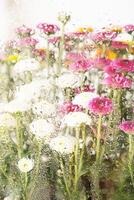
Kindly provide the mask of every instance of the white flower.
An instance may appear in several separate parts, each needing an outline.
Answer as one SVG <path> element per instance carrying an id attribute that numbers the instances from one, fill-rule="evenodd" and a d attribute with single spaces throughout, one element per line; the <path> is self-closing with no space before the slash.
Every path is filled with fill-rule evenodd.
<path id="1" fill-rule="evenodd" d="M 83 92 L 75 96 L 72 102 L 74 103 L 72 104 L 76 104 L 82 106 L 83 108 L 87 108 L 88 106 L 89 101 L 93 99 L 93 98 L 99 96 L 95 93 L 89 92 Z"/>
<path id="2" fill-rule="evenodd" d="M 91 118 L 86 113 L 80 112 L 71 112 L 66 115 L 64 117 L 62 121 L 62 125 L 65 126 L 73 127 L 77 127 L 84 123 L 85 124 L 90 125 L 91 123 Z"/>
<path id="3" fill-rule="evenodd" d="M 117 41 L 126 42 L 133 41 L 133 36 L 128 33 L 122 33 L 118 34 L 118 36 L 113 40 Z"/>
<path id="4" fill-rule="evenodd" d="M 44 92 L 42 91 L 50 89 L 50 83 L 46 80 L 35 80 L 28 84 L 26 84 L 20 87 L 18 91 L 17 91 L 15 96 L 17 96 L 15 97 L 21 99 L 25 101 L 30 100 L 30 101 L 34 99 L 38 98 L 43 95 L 44 95 Z"/>
<path id="5" fill-rule="evenodd" d="M 21 74 L 28 71 L 32 72 L 36 71 L 40 68 L 40 64 L 36 59 L 32 58 L 28 58 L 28 59 L 21 60 L 15 64 L 14 68 L 13 69 L 13 74 Z"/>
<path id="6" fill-rule="evenodd" d="M 29 128 L 30 126 L 30 130 L 32 134 L 33 134 L 38 138 L 42 138 L 46 137 L 46 138 L 50 137 L 52 133 L 54 133 L 55 130 L 54 125 L 48 122 L 44 119 L 37 119 L 39 120 L 35 120 L 30 124 Z"/>
<path id="7" fill-rule="evenodd" d="M 44 100 L 41 101 L 36 103 L 32 106 L 32 110 L 34 114 L 44 116 L 50 116 L 56 113 L 54 112 L 56 111 L 55 108 L 56 107 L 52 104 Z"/>
<path id="8" fill-rule="evenodd" d="M 60 76 L 57 80 L 57 86 L 64 89 L 64 88 L 69 87 L 73 88 L 78 87 L 81 85 L 81 77 L 77 74 L 72 73 L 68 72 L 70 73 L 65 73 Z"/>
<path id="9" fill-rule="evenodd" d="M 74 148 L 76 144 L 76 138 L 72 136 L 68 135 L 64 136 L 60 135 L 62 136 L 58 136 L 54 138 L 52 138 L 49 144 L 50 148 L 53 150 L 58 152 L 62 154 L 69 154 L 73 152 L 74 150 Z"/>
<path id="10" fill-rule="evenodd" d="M 18 163 L 18 167 L 22 173 L 23 172 L 26 173 L 32 170 L 34 166 L 34 161 L 31 159 L 27 158 L 23 158 L 19 160 Z"/>
<path id="11" fill-rule="evenodd" d="M 1 114 L 0 115 L 0 127 L 16 127 L 16 120 L 11 114 L 7 113 L 3 113 Z"/>
<path id="12" fill-rule="evenodd" d="M 29 101 L 24 100 L 26 101 L 22 100 L 24 99 L 17 98 L 13 100 L 8 103 L 7 104 L 5 107 L 5 111 L 8 112 L 12 113 L 19 112 L 24 112 L 30 110 L 31 106 L 31 102 Z"/>

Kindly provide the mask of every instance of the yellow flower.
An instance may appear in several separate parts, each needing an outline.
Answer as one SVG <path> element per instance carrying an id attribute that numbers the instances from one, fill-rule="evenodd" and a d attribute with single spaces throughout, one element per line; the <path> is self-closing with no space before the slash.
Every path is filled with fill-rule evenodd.
<path id="1" fill-rule="evenodd" d="M 106 50 L 106 55 L 108 59 L 113 60 L 117 58 L 117 54 L 111 50 Z"/>
<path id="2" fill-rule="evenodd" d="M 89 32 L 93 32 L 93 28 L 91 27 L 81 27 L 77 29 L 77 32 L 82 32 L 80 33 Z"/>
<path id="3" fill-rule="evenodd" d="M 120 33 L 122 32 L 122 27 L 118 26 L 114 26 L 110 29 L 113 31 Z"/>
<path id="4" fill-rule="evenodd" d="M 9 55 L 8 57 L 7 55 L 6 61 L 9 62 L 15 62 L 19 60 L 20 60 L 20 56 L 18 55 Z"/>

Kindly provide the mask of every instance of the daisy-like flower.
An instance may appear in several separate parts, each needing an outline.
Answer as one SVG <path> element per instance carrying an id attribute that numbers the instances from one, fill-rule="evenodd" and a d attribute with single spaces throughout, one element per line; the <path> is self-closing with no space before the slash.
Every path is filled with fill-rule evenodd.
<path id="1" fill-rule="evenodd" d="M 57 86 L 58 86 L 63 89 L 68 87 L 72 88 L 79 87 L 81 84 L 81 78 L 78 74 L 70 73 L 63 73 L 57 80 Z"/>
<path id="2" fill-rule="evenodd" d="M 35 120 L 29 125 L 30 131 L 30 132 L 36 136 L 37 138 L 41 138 L 41 139 L 45 138 L 49 138 L 50 137 L 53 132 L 54 134 L 55 129 L 54 125 L 50 123 L 44 119 L 37 119 L 39 120 Z"/>
<path id="3" fill-rule="evenodd" d="M 83 92 L 75 96 L 72 102 L 74 104 L 76 104 L 83 107 L 84 108 L 88 108 L 88 104 L 91 99 L 94 99 L 92 98 L 99 96 L 95 93 L 91 92 Z"/>
<path id="4" fill-rule="evenodd" d="M 134 134 L 134 121 L 126 121 L 122 122 L 119 126 L 120 129 L 126 133 L 130 134 Z"/>
<path id="5" fill-rule="evenodd" d="M 7 113 L 1 113 L 0 116 L 0 127 L 6 127 L 11 128 L 12 126 L 12 128 L 16 127 L 16 120 L 11 114 Z"/>
<path id="6" fill-rule="evenodd" d="M 35 32 L 31 29 L 33 28 L 30 28 L 24 25 L 21 26 L 16 29 L 16 33 L 21 36 L 24 37 L 25 37 L 29 36 L 33 33 Z"/>
<path id="7" fill-rule="evenodd" d="M 15 64 L 13 69 L 13 73 L 18 74 L 22 74 L 22 73 L 30 71 L 30 72 L 34 72 L 39 70 L 40 68 L 40 64 L 36 59 L 32 58 L 28 58 L 28 59 L 21 60 Z"/>
<path id="8" fill-rule="evenodd" d="M 50 148 L 55 151 L 56 151 L 61 154 L 69 154 L 74 152 L 74 150 L 76 143 L 76 138 L 72 136 L 68 135 L 64 136 L 60 135 L 56 137 L 51 139 L 50 143 L 49 144 Z"/>
<path id="9" fill-rule="evenodd" d="M 116 74 L 112 76 L 110 75 L 106 75 L 106 76 L 103 81 L 103 85 L 104 84 L 112 88 L 131 88 L 132 84 L 132 80 L 131 80 L 128 78 L 119 73 Z"/>
<path id="10" fill-rule="evenodd" d="M 74 127 L 78 127 L 82 124 L 91 125 L 91 120 L 90 116 L 85 113 L 81 112 L 71 112 L 66 115 L 64 117 L 62 121 L 62 126 Z"/>
<path id="11" fill-rule="evenodd" d="M 25 157 L 21 159 L 18 161 L 18 167 L 21 172 L 25 173 L 29 172 L 33 169 L 34 165 L 34 161 L 32 159 L 26 158 Z"/>
<path id="12" fill-rule="evenodd" d="M 77 105 L 72 103 L 73 102 L 67 101 L 69 102 L 65 102 L 61 105 L 59 105 L 58 111 L 63 114 L 66 114 L 70 112 L 75 112 L 82 111 L 82 108 L 81 107 Z"/>
<path id="13" fill-rule="evenodd" d="M 93 65 L 93 61 L 87 59 L 83 59 L 81 60 L 75 61 L 75 62 L 69 65 L 69 69 L 73 70 L 74 71 L 81 72 L 85 72 L 89 70 Z"/>
<path id="14" fill-rule="evenodd" d="M 113 108 L 112 100 L 108 98 L 104 97 L 95 97 L 97 98 L 93 98 L 90 102 L 89 100 L 89 110 L 92 110 L 90 111 L 98 115 L 104 115 L 108 114 L 112 112 Z"/>
<path id="15" fill-rule="evenodd" d="M 123 32 L 119 34 L 118 34 L 116 38 L 115 37 L 114 41 L 126 42 L 130 42 L 133 41 L 133 36 L 132 35 L 128 33 Z"/>
<path id="16" fill-rule="evenodd" d="M 134 25 L 133 24 L 130 24 L 126 25 L 123 27 L 126 32 L 133 32 L 134 30 Z"/>
<path id="17" fill-rule="evenodd" d="M 23 38 L 18 41 L 18 45 L 22 47 L 35 47 L 38 42 L 37 40 L 31 37 L 25 37 L 27 38 Z"/>
<path id="18" fill-rule="evenodd" d="M 54 115 L 56 110 L 55 109 L 55 108 L 54 104 L 48 102 L 44 100 L 41 100 L 43 101 L 38 102 L 34 104 L 33 103 L 32 109 L 33 113 L 39 116 L 50 116 Z"/>
<path id="19" fill-rule="evenodd" d="M 37 25 L 37 28 L 41 30 L 40 31 L 48 35 L 54 34 L 55 33 L 60 30 L 58 26 L 53 24 L 41 23 Z"/>

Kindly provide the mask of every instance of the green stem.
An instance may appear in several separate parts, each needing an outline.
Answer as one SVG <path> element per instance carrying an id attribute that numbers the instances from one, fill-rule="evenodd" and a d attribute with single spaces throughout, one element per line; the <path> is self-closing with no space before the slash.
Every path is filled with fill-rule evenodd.
<path id="1" fill-rule="evenodd" d="M 128 155 L 129 153 L 128 158 L 128 167 L 131 179 L 133 187 L 134 187 L 134 179 L 132 167 L 133 155 L 134 155 L 133 150 L 133 140 L 132 135 L 129 135 L 129 150 Z"/>
<path id="2" fill-rule="evenodd" d="M 46 62 L 47 72 L 47 76 L 49 76 L 50 67 L 49 69 L 50 66 L 50 64 L 49 57 L 50 59 L 49 50 L 49 40 L 48 39 L 50 38 L 47 38 L 47 47 L 46 58 Z"/>
<path id="3" fill-rule="evenodd" d="M 16 125 L 16 132 L 17 144 L 18 158 L 21 159 L 22 155 L 22 145 L 23 147 L 22 139 L 22 135 L 20 131 L 20 120 L 18 115 L 17 114 L 16 120 L 17 124 Z"/>
<path id="4" fill-rule="evenodd" d="M 102 115 L 101 114 L 99 115 L 98 124 L 97 134 L 97 138 L 96 151 L 96 162 L 99 162 L 100 154 L 100 145 L 101 135 L 101 131 L 102 119 Z"/>

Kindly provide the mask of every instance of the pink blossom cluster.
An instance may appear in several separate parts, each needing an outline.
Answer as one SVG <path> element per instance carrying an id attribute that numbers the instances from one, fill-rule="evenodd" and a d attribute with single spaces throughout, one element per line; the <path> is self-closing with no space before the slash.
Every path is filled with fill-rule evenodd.
<path id="1" fill-rule="evenodd" d="M 69 69 L 74 71 L 81 72 L 85 72 L 89 70 L 93 65 L 93 61 L 88 59 L 83 59 L 79 60 L 70 64 L 69 67 Z"/>
<path id="2" fill-rule="evenodd" d="M 119 126 L 120 129 L 126 133 L 130 134 L 134 134 L 134 121 L 126 121 L 122 122 Z"/>
<path id="3" fill-rule="evenodd" d="M 74 104 L 70 101 L 66 102 L 63 103 L 63 104 L 59 106 L 58 111 L 63 114 L 66 114 L 72 112 L 77 112 L 82 111 L 82 107 Z"/>
<path id="4" fill-rule="evenodd" d="M 108 114 L 112 112 L 113 108 L 112 100 L 110 98 L 104 97 L 96 97 L 92 99 L 89 103 L 89 110 L 94 113 L 98 115 L 104 115 Z"/>
<path id="5" fill-rule="evenodd" d="M 58 26 L 54 24 L 41 23 L 37 25 L 37 28 L 41 30 L 41 32 L 46 33 L 44 34 L 50 35 L 55 33 L 60 30 Z"/>
<path id="6" fill-rule="evenodd" d="M 75 88 L 74 92 L 77 94 L 80 94 L 82 92 L 94 92 L 95 90 L 95 88 L 93 86 L 89 85 L 84 85 L 81 87 Z"/>

